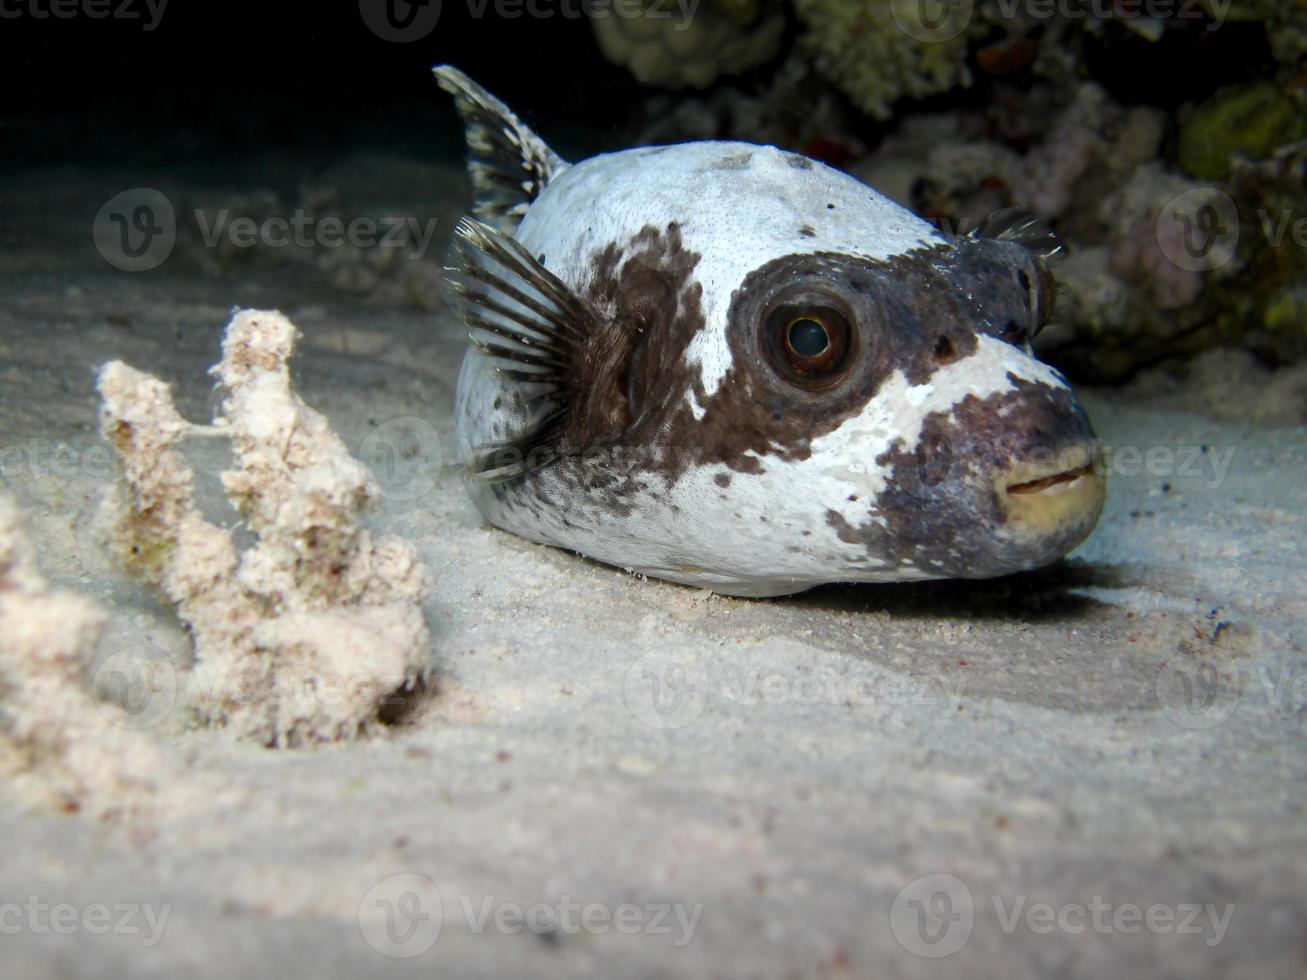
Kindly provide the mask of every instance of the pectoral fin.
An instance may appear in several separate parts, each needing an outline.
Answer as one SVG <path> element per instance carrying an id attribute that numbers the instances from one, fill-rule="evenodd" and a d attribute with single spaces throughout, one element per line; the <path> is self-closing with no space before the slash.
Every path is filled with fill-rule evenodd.
<path id="1" fill-rule="evenodd" d="M 491 483 L 514 478 L 557 459 L 564 452 L 582 449 L 588 410 L 605 389 L 605 366 L 617 328 L 533 257 L 514 238 L 472 218 L 463 217 L 455 228 L 454 240 L 460 264 L 444 272 L 453 305 L 460 311 L 475 347 L 493 361 L 502 378 L 521 386 L 526 411 L 516 431 L 500 442 L 476 447 L 467 463 L 468 471 Z"/>

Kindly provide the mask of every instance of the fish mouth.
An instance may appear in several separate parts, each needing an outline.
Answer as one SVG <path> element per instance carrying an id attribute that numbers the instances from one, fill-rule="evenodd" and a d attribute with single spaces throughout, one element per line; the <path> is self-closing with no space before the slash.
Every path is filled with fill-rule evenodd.
<path id="1" fill-rule="evenodd" d="M 1105 499 L 1105 476 L 1099 462 L 1100 454 L 1096 444 L 1078 444 L 1059 453 L 1056 461 L 1042 464 L 1017 463 L 999 472 L 994 481 L 997 500 L 1004 515 L 1006 530 L 1015 537 L 1027 540 L 1060 541 L 1068 551 L 1086 537 L 1097 521 Z"/>
<path id="2" fill-rule="evenodd" d="M 1093 467 L 1089 464 L 1057 472 L 1048 476 L 1038 478 L 1020 483 L 1010 484 L 1005 488 L 1008 494 L 1035 494 L 1072 484 L 1084 477 L 1090 475 Z"/>

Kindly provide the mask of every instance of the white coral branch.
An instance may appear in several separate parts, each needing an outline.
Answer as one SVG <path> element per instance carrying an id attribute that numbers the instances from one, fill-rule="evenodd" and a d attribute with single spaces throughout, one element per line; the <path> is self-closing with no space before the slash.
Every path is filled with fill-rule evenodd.
<path id="1" fill-rule="evenodd" d="M 303 402 L 291 387 L 288 363 L 299 331 L 277 312 L 241 311 L 227 327 L 221 361 L 213 370 L 226 390 L 214 430 L 230 439 L 237 465 L 220 476 L 227 495 L 258 540 L 239 557 L 230 532 L 206 522 L 193 499 L 191 471 L 178 445 L 192 427 L 179 417 L 162 382 L 115 361 L 100 373 L 102 431 L 118 452 L 122 482 L 106 503 L 113 547 L 121 560 L 172 600 L 194 637 L 196 660 L 186 699 L 194 718 L 273 745 L 351 738 L 375 725 L 396 693 L 412 690 L 427 680 L 429 635 L 421 612 L 427 577 L 410 544 L 394 536 L 373 537 L 359 521 L 378 491 L 367 468 L 354 458 L 323 416 Z"/>

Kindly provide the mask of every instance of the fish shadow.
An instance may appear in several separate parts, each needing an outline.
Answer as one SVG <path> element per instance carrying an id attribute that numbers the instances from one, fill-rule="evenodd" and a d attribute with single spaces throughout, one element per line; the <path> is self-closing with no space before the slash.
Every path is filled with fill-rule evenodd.
<path id="1" fill-rule="evenodd" d="M 1025 621 L 1054 622 L 1075 620 L 1108 605 L 1078 591 L 1090 587 L 1119 588 L 1126 584 L 1121 567 L 1094 564 L 1078 559 L 1065 560 L 1041 569 L 990 579 L 887 583 L 849 583 L 825 585 L 783 600 L 797 608 L 848 613 L 883 613 L 906 619 L 964 619 L 970 621 Z"/>

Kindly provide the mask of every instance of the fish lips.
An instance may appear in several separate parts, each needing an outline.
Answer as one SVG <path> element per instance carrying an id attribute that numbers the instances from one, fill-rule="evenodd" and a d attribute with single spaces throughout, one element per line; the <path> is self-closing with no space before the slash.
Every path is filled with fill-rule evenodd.
<path id="1" fill-rule="evenodd" d="M 1041 567 L 1055 562 L 1081 543 L 1093 530 L 1105 501 L 1106 481 L 1100 444 L 1087 417 L 1069 390 L 1024 383 L 1016 391 L 981 399 L 969 398 L 948 412 L 928 416 L 916 446 L 907 451 L 897 446 L 876 460 L 886 475 L 886 486 L 876 501 L 886 541 L 900 562 L 909 562 L 931 575 L 979 579 Z"/>

